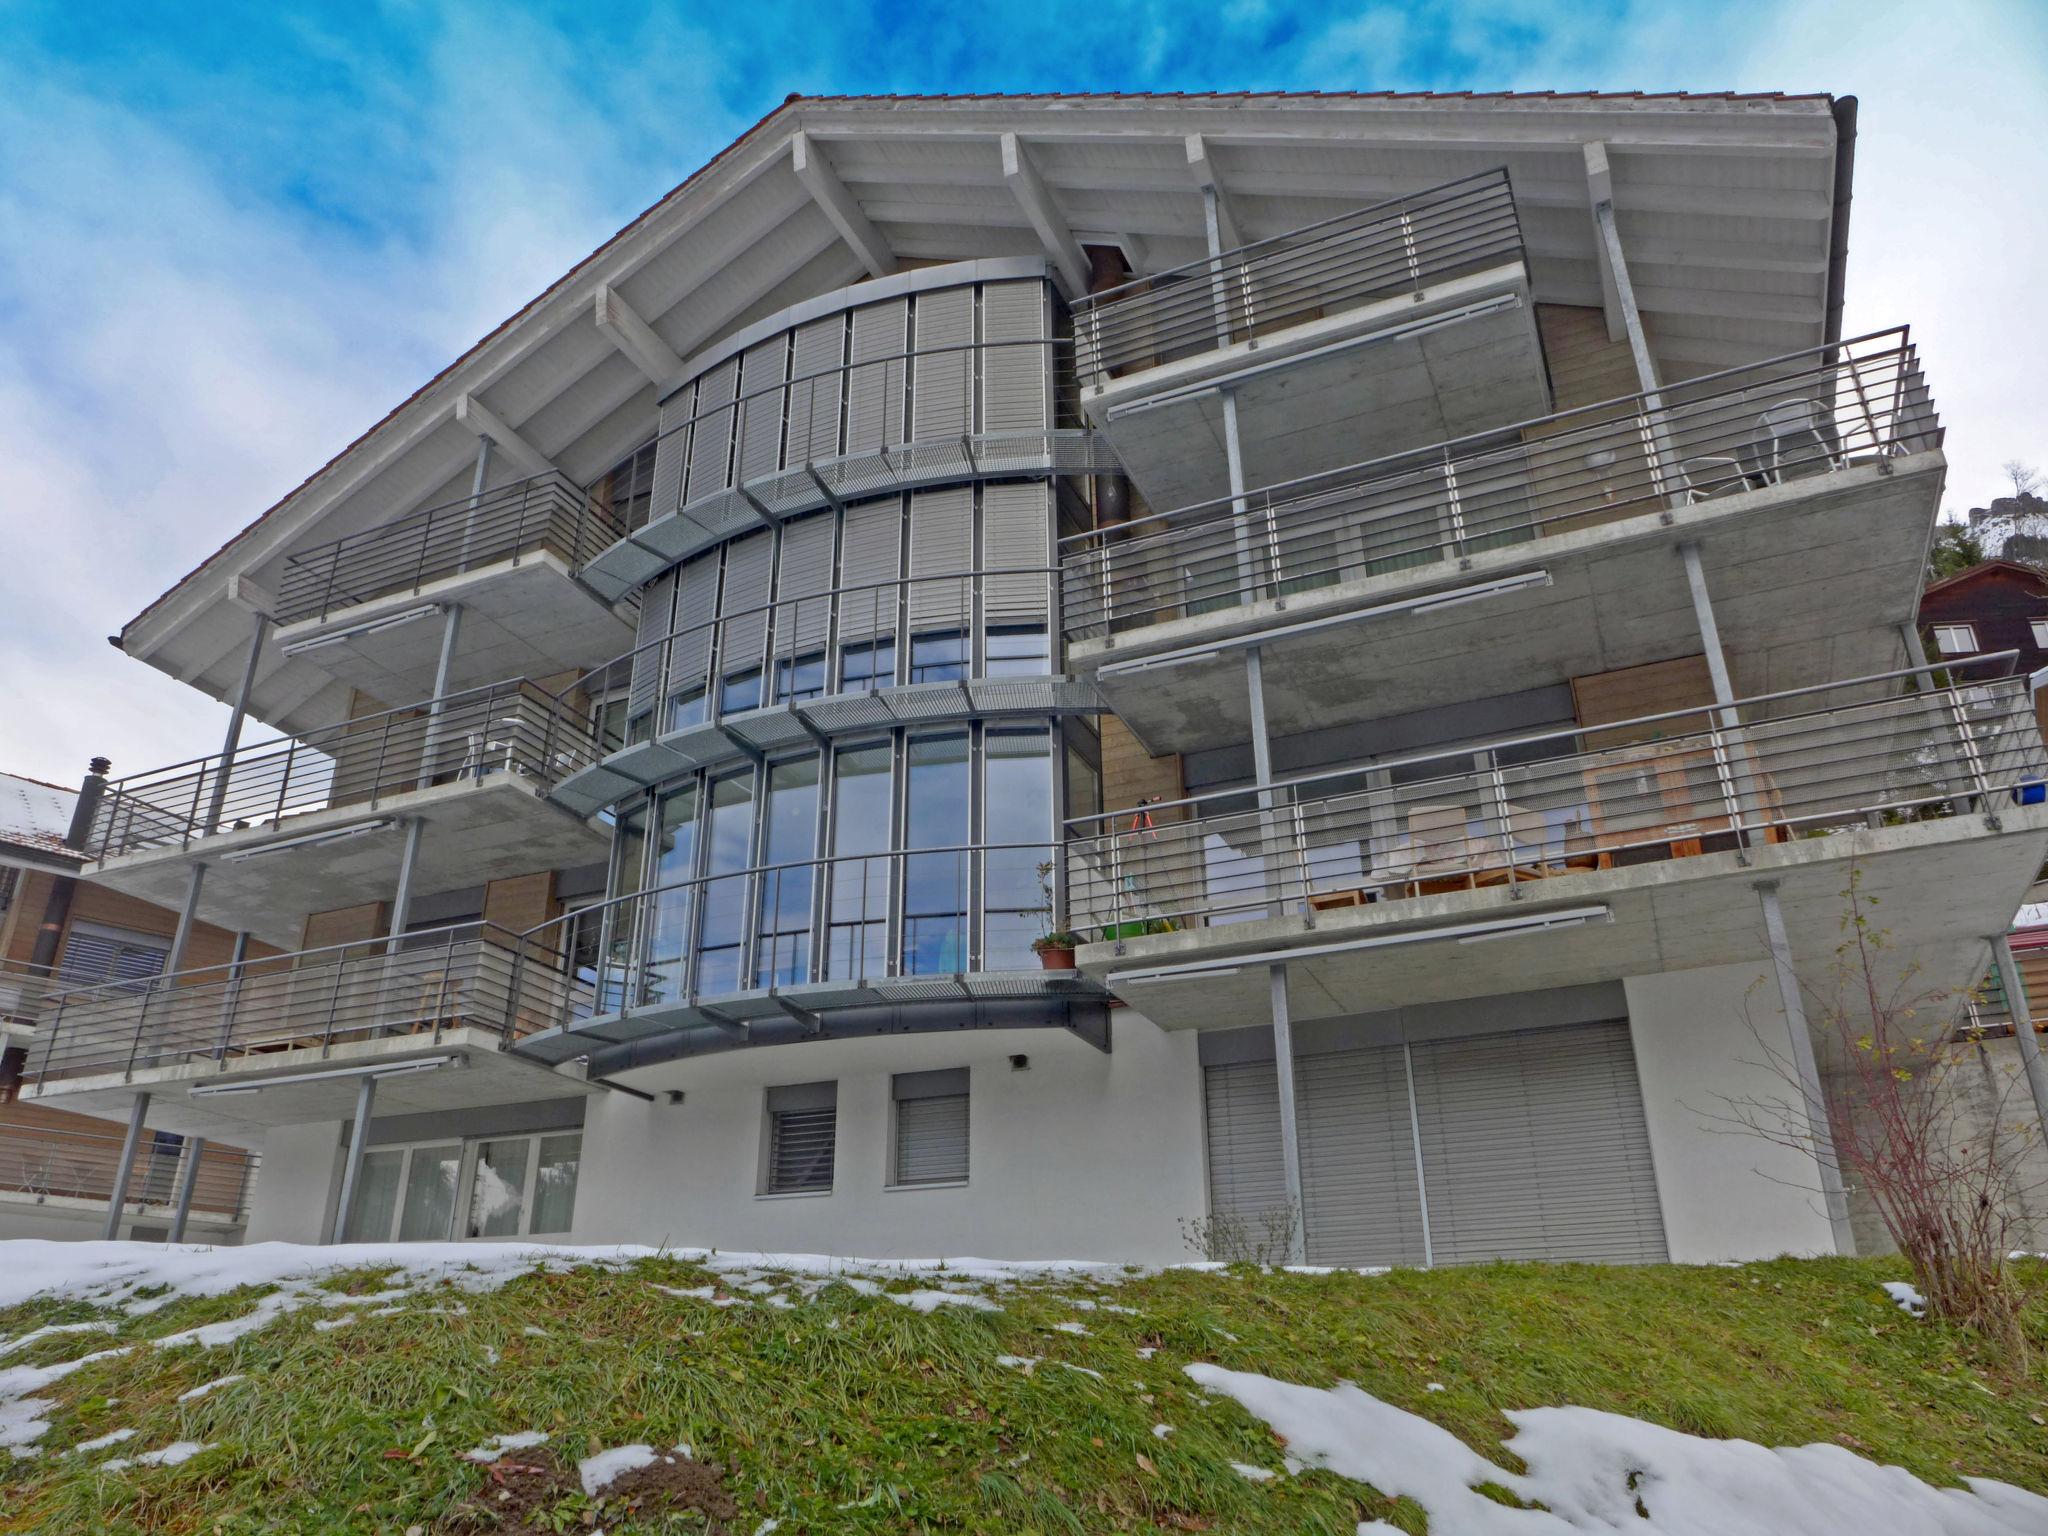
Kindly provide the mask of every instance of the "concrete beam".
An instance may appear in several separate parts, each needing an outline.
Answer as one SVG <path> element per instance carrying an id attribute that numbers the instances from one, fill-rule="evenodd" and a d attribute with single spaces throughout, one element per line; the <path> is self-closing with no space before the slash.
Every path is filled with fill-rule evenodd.
<path id="1" fill-rule="evenodd" d="M 1079 296 L 1089 291 L 1089 263 L 1021 139 L 1014 133 L 1003 133 L 1000 139 L 1003 178 L 1049 255 L 1068 285 L 1070 295 Z"/>
<path id="2" fill-rule="evenodd" d="M 599 331 L 655 385 L 665 385 L 683 371 L 683 360 L 609 284 L 598 284 L 594 294 L 594 320 Z"/>
<path id="3" fill-rule="evenodd" d="M 1207 142 L 1202 134 L 1189 134 L 1184 141 L 1189 167 L 1197 189 L 1214 191 L 1219 236 L 1223 249 L 1233 249 L 1248 243 L 1244 225 L 1239 217 L 1233 200 L 1224 186 Z"/>
<path id="4" fill-rule="evenodd" d="M 1611 209 L 1613 200 L 1611 171 L 1605 143 L 1589 142 L 1583 146 L 1595 251 L 1609 342 L 1624 340 L 1627 332 L 1618 289 L 1602 235 L 1598 210 L 1604 203 Z"/>
<path id="5" fill-rule="evenodd" d="M 808 134 L 800 130 L 791 137 L 792 166 L 797 176 L 824 213 L 872 276 L 881 277 L 895 271 L 895 259 L 886 241 L 864 213 L 823 154 L 811 142 Z"/>
<path id="6" fill-rule="evenodd" d="M 237 573 L 230 576 L 227 586 L 227 597 L 230 602 L 262 618 L 272 618 L 278 609 L 276 595 L 254 581 L 245 573 Z"/>
<path id="7" fill-rule="evenodd" d="M 558 471 L 555 464 L 526 441 L 471 394 L 465 393 L 456 397 L 452 419 L 481 438 L 488 438 L 504 456 L 518 466 L 523 475 L 534 476 Z"/>

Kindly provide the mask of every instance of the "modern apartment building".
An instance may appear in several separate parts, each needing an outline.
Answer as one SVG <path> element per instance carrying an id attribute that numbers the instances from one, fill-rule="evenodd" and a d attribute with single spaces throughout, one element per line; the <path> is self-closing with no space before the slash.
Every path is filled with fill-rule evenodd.
<path id="1" fill-rule="evenodd" d="M 121 631 L 127 653 L 236 708 L 222 753 L 114 782 L 90 829 L 95 879 L 273 949 L 175 955 L 150 985 L 60 992 L 37 1020 L 29 1100 L 261 1151 L 250 1238 L 566 1237 L 848 1253 L 1185 1258 L 1190 1223 L 1282 1228 L 1317 1263 L 1445 1263 L 1499 1257 L 1710 1260 L 1854 1248 L 1856 1192 L 1830 1174 L 1829 1038 L 1812 1027 L 1854 876 L 1923 985 L 1965 987 L 1982 975 L 2048 850 L 2031 685 L 2000 655 L 1927 662 L 1914 626 L 1945 466 L 1933 393 L 1906 328 L 1843 335 L 1856 105 L 1822 96 L 1384 95 L 791 99 L 259 517 Z M 1808 1145 L 1726 1134 L 1731 1104 L 1786 1099 Z M 1996 1043 L 2042 1095 L 2048 1095 L 2031 1027 Z"/>

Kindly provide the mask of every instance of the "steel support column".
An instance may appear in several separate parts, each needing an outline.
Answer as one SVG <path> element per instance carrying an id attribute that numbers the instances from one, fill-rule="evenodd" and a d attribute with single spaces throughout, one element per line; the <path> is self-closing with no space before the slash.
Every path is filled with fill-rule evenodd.
<path id="1" fill-rule="evenodd" d="M 122 1222 L 132 1167 L 139 1148 L 152 1095 L 145 1092 L 135 1096 L 109 1198 L 109 1210 L 102 1236 L 108 1241 L 117 1240 Z"/>
<path id="2" fill-rule="evenodd" d="M 1697 544 L 1689 542 L 1679 545 L 1693 609 L 1722 724 L 1732 729 L 1739 723 L 1732 706 L 1736 697 L 1711 601 Z"/>
<path id="3" fill-rule="evenodd" d="M 2048 1138 L 2048 1062 L 2044 1062 L 2023 980 L 2016 964 L 2007 935 L 2000 933 L 1989 941 L 2006 998 L 2018 1048 L 2042 1134 Z"/>
<path id="4" fill-rule="evenodd" d="M 1826 1100 L 1782 914 L 1776 881 L 1761 881 L 1756 884 L 1788 1034 L 1789 1053 L 1809 1138 L 1818 1168 L 1822 1192 L 1836 1253 L 1848 1255 L 1855 1251 L 1849 1220 L 1846 1194 L 1836 1156 Z"/>
<path id="5" fill-rule="evenodd" d="M 207 1145 L 204 1139 L 195 1136 L 186 1138 L 184 1159 L 176 1192 L 174 1213 L 167 1241 L 173 1243 L 183 1242 L 195 1193 L 197 1173 Z"/>
<path id="6" fill-rule="evenodd" d="M 375 1074 L 366 1074 L 360 1080 L 351 1135 L 344 1166 L 342 1184 L 333 1223 L 328 1236 L 328 1243 L 345 1242 L 360 1180 L 360 1175 L 374 1103 L 377 1078 Z"/>

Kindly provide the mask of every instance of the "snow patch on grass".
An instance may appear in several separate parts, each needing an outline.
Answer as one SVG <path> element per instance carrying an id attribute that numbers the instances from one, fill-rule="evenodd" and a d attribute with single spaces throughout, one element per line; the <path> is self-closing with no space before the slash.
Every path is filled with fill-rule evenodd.
<path id="1" fill-rule="evenodd" d="M 117 1325 L 109 1321 L 87 1321 L 65 1324 L 53 1324 L 39 1327 L 10 1341 L 0 1342 L 0 1357 L 15 1353 L 45 1338 L 71 1335 L 86 1332 L 114 1332 Z"/>
<path id="2" fill-rule="evenodd" d="M 585 1495 L 593 1498 L 620 1476 L 654 1464 L 657 1460 L 671 1460 L 645 1444 L 632 1444 L 607 1450 L 579 1461 L 579 1475 Z"/>
<path id="3" fill-rule="evenodd" d="M 487 1464 L 495 1462 L 510 1451 L 527 1449 L 545 1443 L 549 1437 L 546 1432 L 534 1430 L 498 1434 L 487 1442 L 464 1453 L 464 1458 L 473 1462 Z"/>
<path id="4" fill-rule="evenodd" d="M 1237 1474 L 1248 1480 L 1256 1482 L 1265 1482 L 1275 1479 L 1279 1474 L 1267 1468 L 1257 1465 L 1233 1461 L 1229 1464 Z"/>
<path id="5" fill-rule="evenodd" d="M 1900 1308 L 1915 1317 L 1923 1317 L 1927 1311 L 1924 1298 L 1913 1284 L 1902 1281 L 1882 1282 L 1882 1287 Z"/>
<path id="6" fill-rule="evenodd" d="M 1002 1309 L 995 1302 L 977 1294 L 928 1289 L 919 1289 L 904 1293 L 884 1292 L 888 1300 L 918 1312 L 928 1314 L 943 1306 L 951 1306 L 996 1313 Z"/>
<path id="7" fill-rule="evenodd" d="M 85 1453 L 108 1448 L 132 1438 L 137 1432 L 133 1427 L 124 1427 L 76 1444 L 70 1449 L 75 1453 Z"/>
<path id="8" fill-rule="evenodd" d="M 174 1401 L 185 1402 L 199 1400 L 222 1388 L 244 1379 L 243 1373 L 232 1373 L 194 1387 L 179 1395 Z"/>

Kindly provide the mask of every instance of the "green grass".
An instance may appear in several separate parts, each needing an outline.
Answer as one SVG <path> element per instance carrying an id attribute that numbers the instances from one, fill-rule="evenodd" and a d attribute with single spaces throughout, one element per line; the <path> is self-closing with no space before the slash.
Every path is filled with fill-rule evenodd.
<path id="1" fill-rule="evenodd" d="M 1230 1470 L 1233 1460 L 1280 1469 L 1282 1452 L 1266 1428 L 1227 1400 L 1204 1401 L 1180 1367 L 1200 1359 L 1321 1386 L 1341 1378 L 1445 1426 L 1499 1460 L 1507 1408 L 1569 1403 L 1611 1409 L 1695 1433 L 1788 1445 L 1831 1440 L 1940 1484 L 1980 1473 L 2048 1493 L 2048 1367 L 2001 1378 L 1951 1329 L 1906 1317 L 1877 1287 L 1904 1270 L 1886 1261 L 1782 1261 L 1737 1268 L 1496 1267 L 1374 1276 L 1166 1272 L 1099 1288 L 1075 1279 L 994 1290 L 1000 1313 L 945 1307 L 929 1316 L 834 1284 L 790 1310 L 673 1298 L 650 1285 L 700 1286 L 715 1277 L 693 1265 L 653 1259 L 626 1270 L 527 1275 L 486 1296 L 419 1295 L 391 1315 L 320 1333 L 314 1306 L 217 1350 L 140 1348 L 81 1369 L 37 1394 L 58 1403 L 38 1456 L 0 1465 L 0 1532 L 439 1531 L 489 1480 L 460 1453 L 504 1431 L 544 1429 L 565 1466 L 602 1445 L 685 1442 L 724 1467 L 744 1536 L 771 1515 L 792 1532 L 1215 1530 L 1349 1535 L 1369 1517 L 1421 1532 L 1420 1510 L 1323 1471 L 1256 1484 Z M 0 1362 L 45 1365 L 243 1313 L 254 1292 L 121 1317 L 120 1334 L 50 1337 Z M 549 1530 L 704 1531 L 702 1516 L 587 1508 L 576 1491 L 545 1510 Z M 99 1463 L 180 1439 L 213 1447 L 181 1466 L 102 1472 Z M 0 1311 L 0 1336 L 102 1315 L 74 1302 Z M 65 1454 L 76 1443 L 130 1425 L 137 1437 L 103 1452 Z M 233 1371 L 246 1379 L 188 1404 L 176 1394 Z M 2039 1359 L 2048 1360 L 2048 1306 L 2029 1317 Z M 380 1288 L 368 1272 L 328 1282 L 359 1293 Z M 996 1362 L 1003 1354 L 1043 1357 L 1031 1374 Z M 1077 1295 L 1136 1311 L 1076 1311 Z M 425 1311 L 461 1299 L 466 1313 Z M 1053 1330 L 1074 1319 L 1088 1336 Z"/>

